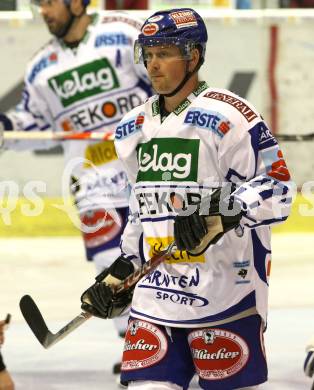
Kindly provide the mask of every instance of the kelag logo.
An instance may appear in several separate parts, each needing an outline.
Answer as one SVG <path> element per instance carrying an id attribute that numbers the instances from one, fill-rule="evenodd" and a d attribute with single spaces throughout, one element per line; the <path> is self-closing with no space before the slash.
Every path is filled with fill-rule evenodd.
<path id="1" fill-rule="evenodd" d="M 79 101 L 85 98 L 93 96 L 119 87 L 119 81 L 112 67 L 107 59 L 103 58 L 83 65 L 77 68 L 72 69 L 49 79 L 49 86 L 59 97 L 64 107 L 68 106 L 75 102 Z"/>
<path id="2" fill-rule="evenodd" d="M 139 167 L 137 182 L 142 181 L 197 181 L 197 176 L 199 149 L 199 140 L 195 140 L 175 138 L 157 138 L 143 144 L 139 144 L 137 148 L 137 155 Z"/>

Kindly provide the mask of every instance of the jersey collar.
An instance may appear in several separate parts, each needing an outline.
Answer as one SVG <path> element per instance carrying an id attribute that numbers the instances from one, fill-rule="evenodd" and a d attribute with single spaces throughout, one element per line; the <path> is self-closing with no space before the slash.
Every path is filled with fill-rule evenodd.
<path id="1" fill-rule="evenodd" d="M 99 19 L 99 15 L 96 13 L 94 13 L 89 15 L 91 17 L 91 21 L 86 30 L 84 35 L 80 41 L 79 41 L 76 46 L 75 44 L 72 48 L 70 44 L 66 44 L 61 38 L 59 41 L 61 46 L 65 49 L 65 48 L 69 48 L 76 51 L 81 44 L 86 44 L 88 41 L 91 34 L 91 31 L 90 31 L 97 23 Z"/>
<path id="2" fill-rule="evenodd" d="M 208 88 L 208 86 L 206 82 L 205 81 L 201 81 L 193 92 L 179 104 L 172 112 L 173 113 L 177 116 L 188 107 L 195 98 L 201 94 L 204 90 Z M 152 103 L 152 115 L 153 117 L 159 115 L 161 116 L 161 104 L 160 99 L 162 98 L 158 95 L 156 96 L 158 96 L 156 100 Z M 163 115 L 163 118 L 161 118 L 161 122 L 163 122 L 167 116 Z"/>

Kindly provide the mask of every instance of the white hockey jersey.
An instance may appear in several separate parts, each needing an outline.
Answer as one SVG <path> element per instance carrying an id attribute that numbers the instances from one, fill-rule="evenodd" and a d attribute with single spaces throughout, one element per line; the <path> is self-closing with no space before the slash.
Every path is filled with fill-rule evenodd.
<path id="1" fill-rule="evenodd" d="M 145 261 L 173 241 L 173 221 L 177 214 L 173 200 L 177 196 L 182 199 L 184 208 L 196 203 L 213 189 L 231 182 L 238 184 L 235 196 L 241 203 L 246 214 L 241 220 L 241 228 L 229 231 L 214 245 L 210 246 L 204 254 L 194 257 L 184 252 L 176 251 L 169 260 L 161 264 L 137 284 L 132 303 L 131 316 L 174 327 L 196 327 L 209 325 L 220 321 L 227 322 L 241 313 L 247 313 L 254 307 L 265 321 L 267 311 L 268 281 L 271 257 L 270 236 L 270 225 L 285 220 L 289 213 L 291 201 L 289 173 L 276 140 L 261 117 L 252 105 L 238 96 L 226 90 L 209 88 L 203 81 L 197 89 L 161 122 L 158 96 L 153 96 L 144 104 L 136 108 L 126 115 L 116 129 L 115 140 L 116 149 L 133 187 L 138 215 L 131 219 L 125 229 L 122 241 L 122 252 L 132 261 Z"/>
<path id="2" fill-rule="evenodd" d="M 45 130 L 85 132 L 89 131 L 112 132 L 123 116 L 151 95 L 151 87 L 144 67 L 135 66 L 133 62 L 133 49 L 134 41 L 137 37 L 142 23 L 126 14 L 109 13 L 105 15 L 94 14 L 84 38 L 77 47 L 72 49 L 66 46 L 59 40 L 54 38 L 39 51 L 28 65 L 25 78 L 25 87 L 21 104 L 13 111 L 8 114 L 16 129 L 27 131 L 38 130 Z M 116 154 L 113 141 L 96 142 L 91 140 L 84 141 L 65 141 L 63 145 L 65 156 L 67 176 L 72 176 L 76 186 L 76 202 L 81 211 L 88 210 L 101 206 L 110 208 L 127 206 L 126 178 Z M 15 144 L 10 143 L 7 147 L 18 149 L 38 149 L 42 147 L 51 147 L 51 142 L 47 145 L 32 141 L 20 141 Z"/>

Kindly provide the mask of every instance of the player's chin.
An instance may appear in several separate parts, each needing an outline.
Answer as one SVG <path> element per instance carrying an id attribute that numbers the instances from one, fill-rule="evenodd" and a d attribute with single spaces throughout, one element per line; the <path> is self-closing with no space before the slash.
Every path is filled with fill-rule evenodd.
<path id="1" fill-rule="evenodd" d="M 61 31 L 62 29 L 56 25 L 51 23 L 52 24 L 48 24 L 47 22 L 47 26 L 50 33 L 58 38 L 62 36 L 62 32 L 64 31 Z"/>
<path id="2" fill-rule="evenodd" d="M 168 88 L 165 88 L 164 86 L 157 82 L 152 82 L 152 85 L 154 89 L 157 92 L 155 93 L 161 94 L 165 94 L 169 93 Z"/>
<path id="3" fill-rule="evenodd" d="M 55 25 L 48 23 L 46 23 L 49 31 L 52 35 L 57 35 L 58 31 L 58 30 Z"/>

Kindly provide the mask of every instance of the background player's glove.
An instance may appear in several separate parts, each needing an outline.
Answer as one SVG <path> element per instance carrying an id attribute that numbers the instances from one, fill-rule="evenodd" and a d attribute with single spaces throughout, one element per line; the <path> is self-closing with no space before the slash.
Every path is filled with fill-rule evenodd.
<path id="1" fill-rule="evenodd" d="M 218 188 L 208 197 L 204 198 L 193 214 L 186 216 L 177 215 L 174 221 L 174 236 L 178 250 L 187 250 L 193 256 L 202 254 L 211 244 L 215 244 L 226 232 L 238 226 L 241 218 L 243 214 L 239 204 L 235 204 L 233 199 L 230 195 L 230 191 L 226 188 Z M 231 214 L 230 210 L 233 210 L 232 215 L 226 215 Z"/>
<path id="2" fill-rule="evenodd" d="M 13 124 L 11 120 L 5 114 L 1 113 L 0 114 L 0 149 L 3 144 L 3 133 L 4 131 L 13 130 Z"/>
<path id="3" fill-rule="evenodd" d="M 314 373 L 314 351 L 312 350 L 313 351 L 308 351 L 307 354 L 304 364 L 304 371 L 307 376 L 312 377 Z"/>
<path id="4" fill-rule="evenodd" d="M 104 270 L 103 272 L 96 276 L 96 282 L 83 293 L 81 297 L 82 304 L 81 307 L 84 311 L 88 312 L 95 316 L 102 318 L 113 318 L 119 316 L 128 307 L 132 300 L 134 287 L 116 294 L 113 291 L 110 285 L 118 284 L 134 271 L 134 267 L 132 263 L 121 256 L 112 263 L 110 267 Z"/>
<path id="5" fill-rule="evenodd" d="M 0 113 L 0 130 L 7 131 L 13 130 L 13 124 L 9 117 L 6 115 L 2 113 Z"/>
<path id="6" fill-rule="evenodd" d="M 307 355 L 306 356 L 304 364 L 304 371 L 307 376 L 312 377 L 314 373 L 314 336 L 310 341 L 306 348 Z"/>

